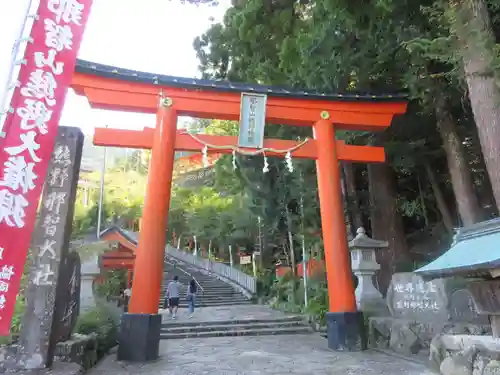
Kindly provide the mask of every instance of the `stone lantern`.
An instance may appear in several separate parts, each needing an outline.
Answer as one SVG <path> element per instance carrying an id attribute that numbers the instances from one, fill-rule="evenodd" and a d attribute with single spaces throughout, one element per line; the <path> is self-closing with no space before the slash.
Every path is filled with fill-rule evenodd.
<path id="1" fill-rule="evenodd" d="M 355 295 L 358 309 L 363 312 L 367 312 L 373 314 L 379 314 L 387 311 L 387 306 L 380 292 L 375 287 L 373 283 L 373 277 L 376 271 L 380 269 L 380 265 L 376 262 L 376 250 L 388 248 L 388 242 L 375 240 L 367 236 L 364 228 L 360 227 L 357 231 L 356 237 L 349 242 L 349 248 L 351 256 L 351 267 L 354 274 L 358 279 L 358 285 L 355 291 Z"/>

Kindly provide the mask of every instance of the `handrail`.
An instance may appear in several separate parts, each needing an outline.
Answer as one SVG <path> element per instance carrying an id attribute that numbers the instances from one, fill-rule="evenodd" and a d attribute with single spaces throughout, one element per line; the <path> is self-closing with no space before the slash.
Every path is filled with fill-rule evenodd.
<path id="1" fill-rule="evenodd" d="M 165 263 L 168 264 L 172 265 L 174 268 L 178 269 L 183 273 L 191 277 L 195 282 L 202 292 L 204 292 L 204 289 L 194 276 L 192 274 L 175 264 L 166 260 L 165 259 Z"/>
<path id="2" fill-rule="evenodd" d="M 225 264 L 219 262 L 197 257 L 191 254 L 179 250 L 167 244 L 166 251 L 166 255 L 178 260 L 189 264 L 199 269 L 207 271 L 231 282 L 237 284 L 237 286 L 252 294 L 256 294 L 256 279 L 253 277 Z"/>

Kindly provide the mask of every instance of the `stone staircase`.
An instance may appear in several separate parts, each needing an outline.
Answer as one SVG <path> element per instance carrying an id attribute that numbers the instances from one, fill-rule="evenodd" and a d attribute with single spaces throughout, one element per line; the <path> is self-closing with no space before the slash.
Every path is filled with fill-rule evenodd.
<path id="1" fill-rule="evenodd" d="M 206 338 L 212 337 L 237 336 L 282 335 L 313 333 L 312 327 L 305 322 L 301 316 L 293 315 L 287 315 L 271 310 L 266 306 L 256 305 L 238 290 L 231 285 L 187 263 L 167 258 L 164 267 L 164 278 L 162 288 L 162 295 L 158 306 L 163 310 L 164 297 L 168 283 L 172 280 L 174 276 L 178 276 L 181 283 L 186 287 L 193 276 L 201 287 L 197 293 L 196 310 L 193 319 L 189 319 L 186 310 L 188 304 L 185 298 L 185 289 L 181 292 L 178 319 L 173 321 L 166 316 L 160 332 L 161 339 Z"/>
<path id="2" fill-rule="evenodd" d="M 217 306 L 252 304 L 250 300 L 230 285 L 214 277 L 201 272 L 187 265 L 180 265 L 167 260 L 164 266 L 164 276 L 161 296 L 158 307 L 163 308 L 165 294 L 168 283 L 172 280 L 174 276 L 178 276 L 182 285 L 186 287 L 193 276 L 201 287 L 198 291 L 196 303 L 196 307 Z M 181 292 L 179 308 L 187 308 L 187 302 L 185 298 L 185 289 Z"/>
<path id="3" fill-rule="evenodd" d="M 313 333 L 312 328 L 299 316 L 284 316 L 280 317 L 267 319 L 253 319 L 197 322 L 193 321 L 187 321 L 181 322 L 173 321 L 162 324 L 160 335 L 161 339 L 205 338 L 213 337 L 236 336 L 284 335 Z"/>

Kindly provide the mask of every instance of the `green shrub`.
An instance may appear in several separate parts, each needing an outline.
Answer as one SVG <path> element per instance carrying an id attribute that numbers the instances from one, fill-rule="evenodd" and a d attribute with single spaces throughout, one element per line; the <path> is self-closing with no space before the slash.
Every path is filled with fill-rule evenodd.
<path id="1" fill-rule="evenodd" d="M 124 270 L 114 270 L 106 271 L 103 276 L 104 282 L 96 286 L 96 290 L 99 296 L 105 297 L 110 296 L 119 296 L 122 288 L 126 287 L 127 277 L 127 271 L 123 269 Z"/>
<path id="2" fill-rule="evenodd" d="M 106 354 L 110 349 L 116 345 L 118 337 L 118 320 L 103 306 L 99 306 L 87 311 L 80 315 L 74 330 L 77 333 L 88 335 L 93 334 L 97 335 L 97 350 L 98 358 L 100 358 Z"/>
<path id="3" fill-rule="evenodd" d="M 22 283 L 19 294 L 17 296 L 11 323 L 10 332 L 8 335 L 0 337 L 0 345 L 7 345 L 12 343 L 16 340 L 19 335 L 21 329 L 21 325 L 22 319 L 24 315 L 26 304 L 24 292 L 25 276 L 23 275 Z"/>
<path id="4" fill-rule="evenodd" d="M 328 311 L 329 307 L 329 303 L 328 290 L 326 280 L 322 279 L 311 279 L 308 284 L 308 306 L 305 312 L 312 318 L 312 320 L 324 325 L 326 325 L 325 316 Z"/>
<path id="5" fill-rule="evenodd" d="M 297 313 L 301 313 L 303 309 L 303 304 L 304 300 L 303 295 L 303 287 L 300 286 L 302 281 L 298 278 L 294 278 L 290 272 L 285 275 L 277 279 L 270 288 L 269 294 L 268 296 L 271 307 L 289 312 Z"/>
<path id="6" fill-rule="evenodd" d="M 271 289 L 276 279 L 275 269 L 265 269 L 263 270 L 259 270 L 257 276 L 257 295 L 260 297 L 266 297 L 270 295 Z"/>
<path id="7" fill-rule="evenodd" d="M 304 296 L 304 284 L 302 279 L 298 278 L 293 278 L 292 274 L 288 273 L 282 277 L 278 278 L 271 286 L 267 295 L 270 306 L 283 311 L 295 313 L 302 313 L 308 315 L 311 320 L 325 325 L 325 316 L 329 305 L 327 284 L 324 275 L 319 275 L 309 279 L 307 285 L 308 307 L 305 309 Z"/>
<path id="8" fill-rule="evenodd" d="M 22 318 L 23 318 L 26 305 L 24 294 L 18 294 L 15 305 L 14 312 L 11 325 L 11 333 L 15 335 L 19 333 L 20 331 Z"/>

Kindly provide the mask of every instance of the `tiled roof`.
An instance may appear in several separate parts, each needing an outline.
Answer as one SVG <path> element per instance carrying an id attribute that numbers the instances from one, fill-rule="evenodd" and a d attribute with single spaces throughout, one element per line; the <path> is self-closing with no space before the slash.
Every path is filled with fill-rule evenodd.
<path id="1" fill-rule="evenodd" d="M 205 90 L 229 92 L 243 92 L 265 94 L 269 96 L 336 101 L 387 101 L 406 100 L 408 95 L 401 93 L 387 93 L 381 94 L 359 93 L 329 93 L 313 90 L 299 89 L 252 84 L 231 82 L 224 80 L 210 80 L 179 77 L 143 72 L 90 62 L 82 60 L 77 60 L 76 68 L 76 72 L 95 75 L 110 78 L 149 84 L 183 88 L 197 90 Z"/>
<path id="2" fill-rule="evenodd" d="M 500 218 L 478 223 L 466 228 L 462 228 L 458 230 L 453 243 L 449 250 L 437 259 L 425 266 L 415 271 L 423 276 L 433 278 L 457 275 L 472 277 L 483 276 L 489 276 L 489 271 L 500 267 L 500 252 L 498 248 L 500 241 Z"/>

